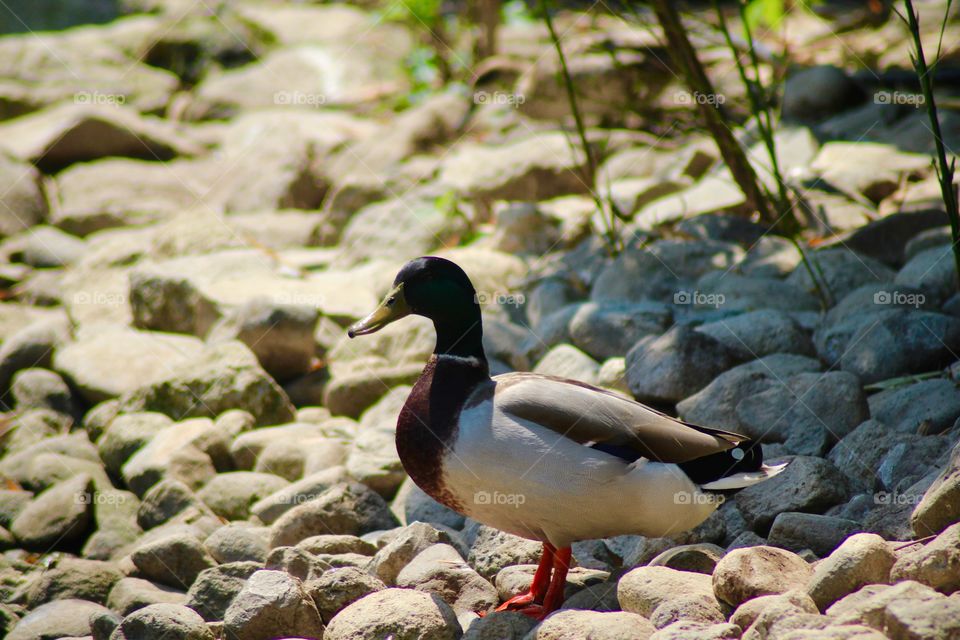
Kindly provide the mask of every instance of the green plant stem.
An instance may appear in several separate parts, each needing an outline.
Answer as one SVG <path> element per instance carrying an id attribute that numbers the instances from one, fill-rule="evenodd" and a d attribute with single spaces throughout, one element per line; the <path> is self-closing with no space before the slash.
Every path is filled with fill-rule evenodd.
<path id="1" fill-rule="evenodd" d="M 912 59 L 921 87 L 936 146 L 936 169 L 944 204 L 951 224 L 952 247 L 958 279 L 960 276 L 960 208 L 957 189 L 953 183 L 955 167 L 955 159 L 947 160 L 946 151 L 943 141 L 933 89 L 933 80 L 931 70 L 927 65 L 924 54 L 918 18 L 911 0 L 903 0 L 908 13 L 906 17 L 916 50 Z M 951 1 L 948 1 L 944 21 L 948 19 Z M 939 60 L 934 60 L 934 68 Z"/>
<path id="2" fill-rule="evenodd" d="M 586 173 L 585 180 L 606 227 L 605 233 L 607 246 L 611 253 L 616 254 L 621 250 L 621 240 L 616 229 L 617 214 L 611 198 L 610 206 L 605 206 L 596 190 L 597 164 L 592 148 L 588 140 L 586 130 L 579 106 L 572 77 L 570 73 L 559 37 L 556 32 L 550 12 L 547 0 L 540 0 L 541 11 L 552 42 L 557 53 L 566 94 L 586 162 Z"/>

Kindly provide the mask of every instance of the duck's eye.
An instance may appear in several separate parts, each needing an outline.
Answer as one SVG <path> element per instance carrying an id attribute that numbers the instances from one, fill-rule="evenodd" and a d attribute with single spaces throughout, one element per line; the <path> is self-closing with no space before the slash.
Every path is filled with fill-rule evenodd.
<path id="1" fill-rule="evenodd" d="M 386 304 L 389 306 L 393 306 L 396 301 L 396 297 L 395 296 L 391 296 L 387 299 Z"/>

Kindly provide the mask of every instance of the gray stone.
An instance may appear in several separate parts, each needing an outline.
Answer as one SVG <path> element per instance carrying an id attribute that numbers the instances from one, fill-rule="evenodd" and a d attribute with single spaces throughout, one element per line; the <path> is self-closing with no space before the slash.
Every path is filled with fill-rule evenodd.
<path id="1" fill-rule="evenodd" d="M 792 459 L 787 468 L 776 477 L 743 490 L 736 495 L 736 505 L 746 521 L 752 528 L 761 532 L 766 531 L 778 514 L 789 511 L 818 512 L 845 501 L 849 493 L 844 476 L 828 461 L 813 457 L 798 456 Z"/>
<path id="2" fill-rule="evenodd" d="M 94 324 L 82 327 L 74 341 L 57 350 L 54 357 L 54 367 L 74 385 L 85 400 L 92 404 L 116 397 L 163 380 L 181 364 L 189 363 L 203 352 L 202 342 L 194 337 L 154 332 L 145 332 L 117 325 Z M 117 371 L 125 371 L 123 376 L 115 375 Z M 79 297 L 77 304 L 85 303 Z M 76 296 L 87 296 L 85 292 Z"/>
<path id="3" fill-rule="evenodd" d="M 922 292 L 932 305 L 940 305 L 958 290 L 958 282 L 955 263 L 951 245 L 931 248 L 920 252 L 915 255 L 903 266 L 894 279 L 894 284 L 915 288 Z"/>
<path id="4" fill-rule="evenodd" d="M 139 507 L 139 501 L 133 493 L 120 490 L 100 490 L 93 495 L 93 518 L 96 524 L 96 529 L 83 546 L 82 553 L 84 557 L 103 560 L 114 558 L 135 542 L 142 532 L 137 522 Z"/>
<path id="5" fill-rule="evenodd" d="M 960 520 L 960 442 L 952 450 L 949 460 L 944 468 L 925 493 L 921 501 L 914 510 L 911 516 L 911 524 L 914 532 L 919 536 L 924 536 L 940 532 L 954 522 Z"/>
<path id="6" fill-rule="evenodd" d="M 251 507 L 251 513 L 266 524 L 272 524 L 285 513 L 296 506 L 301 505 L 317 497 L 335 485 L 346 481 L 346 473 L 344 467 L 335 467 L 327 470 L 314 473 L 260 500 Z"/>
<path id="7" fill-rule="evenodd" d="M 185 590 L 190 587 L 200 572 L 217 564 L 197 539 L 188 535 L 174 533 L 140 545 L 131 553 L 131 560 L 143 577 L 172 587 Z"/>
<path id="8" fill-rule="evenodd" d="M 914 434 L 919 433 L 924 435 L 941 433 L 951 428 L 960 414 L 960 390 L 952 381 L 943 379 L 921 381 L 904 387 L 888 389 L 869 397 L 870 416 L 899 433 Z"/>
<path id="9" fill-rule="evenodd" d="M 248 517 L 250 508 L 256 502 L 284 488 L 289 484 L 284 478 L 268 473 L 238 471 L 215 475 L 196 495 L 217 515 L 228 520 L 241 520 Z"/>
<path id="10" fill-rule="evenodd" d="M 890 572 L 890 577 L 892 581 L 914 580 L 948 595 L 960 589 L 960 522 L 946 528 L 933 540 L 924 545 L 913 547 L 898 557 Z"/>
<path id="11" fill-rule="evenodd" d="M 647 302 L 630 304 L 618 303 L 583 303 L 570 320 L 569 329 L 570 338 L 574 345 L 599 361 L 614 357 L 622 357 L 635 345 L 640 338 L 650 335 L 658 335 L 667 329 L 671 321 L 672 315 L 669 307 L 663 304 Z"/>
<path id="12" fill-rule="evenodd" d="M 814 349 L 810 338 L 792 318 L 784 312 L 770 309 L 765 309 L 746 313 L 703 324 L 696 329 L 710 336 L 739 352 L 747 359 L 758 358 L 777 353 L 793 353 L 807 356 L 814 355 Z"/>
<path id="13" fill-rule="evenodd" d="M 192 609 L 179 604 L 160 603 L 147 606 L 125 617 L 119 628 L 120 634 L 114 634 L 118 640 L 164 640 L 170 638 L 189 640 L 214 640 L 214 634 L 207 626 L 201 616 Z"/>
<path id="14" fill-rule="evenodd" d="M 717 624 L 681 620 L 669 625 L 650 636 L 650 640 L 734 640 L 740 637 L 741 629 L 734 625 L 725 623 Z"/>
<path id="15" fill-rule="evenodd" d="M 551 348 L 536 365 L 533 370 L 536 373 L 577 380 L 595 385 L 600 365 L 588 355 L 579 349 L 569 344 L 560 344 Z"/>
<path id="16" fill-rule="evenodd" d="M 0 393 L 5 398 L 12 376 L 19 370 L 32 367 L 50 367 L 54 351 L 63 343 L 69 340 L 69 333 L 65 319 L 61 320 L 47 317 L 29 318 L 27 324 L 6 335 L 0 347 Z"/>
<path id="17" fill-rule="evenodd" d="M 766 638 L 776 638 L 795 630 L 812 630 L 818 632 L 832 622 L 827 617 L 820 615 L 813 600 L 801 589 L 787 591 L 777 597 L 768 599 L 758 612 L 754 620 L 744 633 L 744 637 L 753 640 L 760 640 Z"/>
<path id="18" fill-rule="evenodd" d="M 123 616 L 153 604 L 184 604 L 186 599 L 184 592 L 139 578 L 131 577 L 125 577 L 116 582 L 109 594 L 106 604 L 110 609 L 119 613 Z"/>
<path id="19" fill-rule="evenodd" d="M 676 326 L 661 336 L 643 339 L 629 351 L 626 357 L 626 374 L 629 387 L 634 396 L 641 401 L 676 402 L 699 391 L 720 374 L 738 364 L 741 359 L 739 354 L 716 340 L 688 326 Z"/>
<path id="20" fill-rule="evenodd" d="M 523 640 L 527 633 L 538 624 L 534 619 L 516 612 L 503 611 L 489 614 L 484 617 L 474 620 L 464 632 L 461 640 Z"/>
<path id="21" fill-rule="evenodd" d="M 617 590 L 617 596 L 622 610 L 648 617 L 660 606 L 680 594 L 702 596 L 715 601 L 714 592 L 710 576 L 702 573 L 674 570 L 660 565 L 634 568 L 620 579 Z"/>
<path id="22" fill-rule="evenodd" d="M 499 531 L 491 527 L 481 525 L 478 529 L 474 538 L 470 545 L 469 555 L 467 559 L 471 566 L 484 578 L 490 579 L 506 566 L 538 562 L 540 558 L 542 547 L 540 543 Z"/>
<path id="23" fill-rule="evenodd" d="M 317 308 L 305 305 L 287 305 L 277 304 L 269 298 L 254 298 L 237 307 L 212 328 L 207 340 L 213 342 L 236 339 L 247 345 L 257 357 L 262 367 L 277 380 L 283 382 L 308 372 L 315 353 L 313 335 L 318 316 Z"/>
<path id="24" fill-rule="evenodd" d="M 187 592 L 185 604 L 199 613 L 205 620 L 212 621 L 223 620 L 226 611 L 233 599 L 241 590 L 249 577 L 262 569 L 262 563 L 250 561 L 226 563 L 202 570 Z"/>
<path id="25" fill-rule="evenodd" d="M 405 589 L 385 589 L 370 594 L 344 608 L 331 620 L 324 636 L 324 640 L 375 640 L 391 634 L 398 640 L 454 640 L 462 635 L 461 627 L 452 609 L 437 596 L 418 591 Z"/>
<path id="26" fill-rule="evenodd" d="M 369 594 L 387 588 L 382 581 L 366 572 L 354 567 L 341 567 L 331 569 L 325 572 L 318 577 L 305 583 L 304 588 L 313 599 L 323 621 L 328 624 L 338 612 L 351 603 Z"/>
<path id="27" fill-rule="evenodd" d="M 650 560 L 647 566 L 662 566 L 677 570 L 707 574 L 712 574 L 716 564 L 725 553 L 724 549 L 716 545 L 708 543 L 680 545 L 667 550 Z"/>
<path id="28" fill-rule="evenodd" d="M 830 65 L 821 65 L 795 71 L 785 82 L 782 109 L 784 118 L 803 122 L 815 122 L 860 104 L 865 98 L 863 89 L 841 69 Z"/>
<path id="29" fill-rule="evenodd" d="M 54 546 L 68 545 L 77 542 L 86 534 L 91 520 L 91 507 L 93 491 L 93 484 L 90 476 L 81 473 L 59 483 L 40 494 L 18 514 L 11 524 L 11 531 L 19 543 L 27 548 L 47 552 Z"/>
<path id="30" fill-rule="evenodd" d="M 875 420 L 869 420 L 864 422 L 837 443 L 830 451 L 827 458 L 842 473 L 853 488 L 865 491 L 872 491 L 876 484 L 876 473 L 884 457 L 896 445 L 907 441 L 910 437 L 892 431 L 885 425 Z"/>
<path id="31" fill-rule="evenodd" d="M 561 611 L 551 616 L 526 636 L 525 640 L 575 640 L 583 638 L 589 638 L 597 640 L 647 640 L 655 632 L 655 627 L 645 618 L 637 614 L 625 612 L 603 612 L 570 610 Z"/>
<path id="32" fill-rule="evenodd" d="M 458 530 L 463 528 L 465 517 L 433 499 L 408 478 L 401 486 L 391 504 L 391 508 L 398 518 L 407 524 L 418 521 L 425 522 L 436 525 L 442 525 Z"/>
<path id="33" fill-rule="evenodd" d="M 256 416 L 258 425 L 280 424 L 291 421 L 294 416 L 294 409 L 280 387 L 263 370 L 252 353 L 242 343 L 231 341 L 207 347 L 196 359 L 192 358 L 166 370 L 160 379 L 125 394 L 120 400 L 127 411 L 156 411 L 180 419 L 187 417 L 214 417 L 230 409 L 243 409 Z"/>
<path id="34" fill-rule="evenodd" d="M 918 604 L 908 601 L 901 602 L 897 601 L 891 602 L 886 606 L 886 615 L 885 630 L 893 640 L 910 640 L 914 638 L 953 638 L 960 635 L 960 603 L 953 597 Z"/>
<path id="35" fill-rule="evenodd" d="M 137 524 L 145 530 L 159 526 L 176 517 L 181 520 L 190 517 L 194 518 L 200 515 L 212 515 L 206 507 L 186 485 L 176 479 L 164 479 L 152 486 L 144 495 L 137 514 Z"/>
<path id="36" fill-rule="evenodd" d="M 805 455 L 822 455 L 831 444 L 849 433 L 869 415 L 865 396 L 862 391 L 860 382 L 855 376 L 845 372 L 801 373 L 784 380 L 786 386 L 776 385 L 740 400 L 736 408 L 739 425 L 747 435 L 765 442 L 784 442 L 788 450 Z"/>
<path id="37" fill-rule="evenodd" d="M 492 610 L 499 602 L 497 589 L 477 573 L 465 562 L 456 549 L 446 544 L 435 544 L 418 553 L 398 574 L 395 582 L 398 587 L 415 589 L 438 595 L 459 614 Z"/>
<path id="38" fill-rule="evenodd" d="M 797 555 L 785 550 L 767 546 L 736 549 L 728 552 L 718 564 L 712 578 L 713 591 L 717 598 L 733 606 L 738 606 L 745 601 L 762 595 L 779 594 L 795 589 L 805 589 L 814 571 L 809 564 Z"/>
<path id="39" fill-rule="evenodd" d="M 868 533 L 860 533 L 850 537 L 827 557 L 815 565 L 813 575 L 807 587 L 807 591 L 820 610 L 824 611 L 836 601 L 868 584 L 884 584 L 889 581 L 891 568 L 896 560 L 892 546 L 879 536 Z"/>
<path id="40" fill-rule="evenodd" d="M 68 636 L 88 636 L 91 632 L 90 618 L 95 615 L 109 614 L 109 609 L 96 603 L 73 599 L 63 599 L 50 602 L 36 608 L 21 618 L 11 632 L 6 636 L 7 640 L 55 640 Z"/>
<path id="41" fill-rule="evenodd" d="M 27 596 L 27 604 L 31 608 L 50 601 L 60 599 L 77 599 L 106 604 L 108 595 L 114 585 L 122 576 L 120 570 L 113 563 L 65 557 L 54 566 L 43 572 L 31 582 Z"/>
<path id="42" fill-rule="evenodd" d="M 805 311 L 820 311 L 821 304 L 817 296 L 797 285 L 786 282 L 778 277 L 765 277 L 758 275 L 743 276 L 733 273 L 714 271 L 706 274 L 697 281 L 696 288 L 705 304 L 699 305 L 716 308 L 721 305 L 724 311 L 749 311 L 761 309 L 774 309 L 788 312 Z"/>
<path id="43" fill-rule="evenodd" d="M 12 155 L 5 152 L 0 154 L 0 191 L 4 194 L 0 201 L 0 211 L 0 237 L 10 236 L 32 227 L 40 222 L 46 217 L 48 206 L 44 195 L 40 173 L 30 163 L 15 159 Z"/>
<path id="44" fill-rule="evenodd" d="M 148 443 L 153 436 L 166 427 L 172 424 L 173 420 L 165 415 L 157 413 L 132 413 L 119 416 L 111 420 L 97 443 L 98 452 L 108 471 L 115 475 L 119 475 L 123 465 L 135 452 Z"/>
<path id="45" fill-rule="evenodd" d="M 891 602 L 904 601 L 916 606 L 925 602 L 940 600 L 943 596 L 925 585 L 912 581 L 906 581 L 892 585 L 878 584 L 868 585 L 846 596 L 828 608 L 826 612 L 837 624 L 861 624 L 877 629 L 884 629 L 886 608 Z"/>
<path id="46" fill-rule="evenodd" d="M 224 445 L 221 434 L 217 433 L 211 420 L 203 418 L 196 418 L 167 426 L 154 435 L 147 444 L 139 449 L 122 465 L 121 472 L 124 480 L 129 488 L 139 495 L 143 495 L 155 484 L 166 477 L 176 479 L 195 490 L 217 474 L 209 452 L 223 453 Z"/>
<path id="47" fill-rule="evenodd" d="M 833 301 L 839 300 L 855 289 L 866 284 L 888 282 L 894 279 L 895 273 L 889 267 L 870 257 L 859 255 L 847 249 L 826 249 L 809 254 L 819 281 L 821 272 L 823 280 L 819 283 L 825 286 Z M 816 294 L 816 287 L 807 268 L 801 263 L 786 280 L 787 284 L 796 286 L 809 293 Z"/>
<path id="48" fill-rule="evenodd" d="M 18 371 L 13 377 L 10 390 L 15 408 L 22 410 L 37 408 L 44 408 L 70 416 L 76 415 L 77 408 L 69 388 L 60 376 L 49 370 L 38 368 L 31 368 Z"/>
<path id="49" fill-rule="evenodd" d="M 740 425 L 737 409 L 740 402 L 766 390 L 783 386 L 781 381 L 800 373 L 820 371 L 821 365 L 817 360 L 793 354 L 774 354 L 735 367 L 719 375 L 703 389 L 677 404 L 678 413 L 687 420 L 696 424 L 710 425 L 738 432 L 744 428 Z"/>
<path id="50" fill-rule="evenodd" d="M 397 577 L 404 567 L 418 555 L 435 544 L 450 542 L 450 536 L 426 523 L 415 522 L 402 529 L 393 536 L 391 540 L 376 552 L 369 565 L 369 570 L 386 584 L 391 586 L 395 585 Z"/>
<path id="51" fill-rule="evenodd" d="M 307 594 L 298 580 L 282 572 L 262 570 L 253 573 L 233 600 L 224 615 L 224 631 L 226 635 L 242 640 L 267 637 L 286 636 L 313 638 L 324 638 L 324 627 L 313 601 Z"/>
<path id="52" fill-rule="evenodd" d="M 220 563 L 226 563 L 246 561 L 262 562 L 266 560 L 269 550 L 269 528 L 258 526 L 245 522 L 233 522 L 219 528 L 204 540 L 204 546 L 213 558 Z"/>
<path id="53" fill-rule="evenodd" d="M 768 539 L 770 545 L 799 553 L 807 549 L 820 557 L 825 557 L 841 544 L 845 538 L 858 529 L 858 523 L 851 520 L 825 515 L 790 512 L 785 512 L 777 515 L 771 527 Z"/>
<path id="54" fill-rule="evenodd" d="M 357 535 L 373 531 L 387 529 L 397 526 L 398 522 L 381 497 L 366 486 L 357 483 L 335 485 L 313 498 L 286 511 L 272 524 L 271 547 L 294 545 L 319 531 L 335 534 Z"/>

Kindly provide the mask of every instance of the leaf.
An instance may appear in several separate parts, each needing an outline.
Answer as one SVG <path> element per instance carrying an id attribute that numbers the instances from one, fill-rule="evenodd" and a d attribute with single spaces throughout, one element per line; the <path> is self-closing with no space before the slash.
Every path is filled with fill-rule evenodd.
<path id="1" fill-rule="evenodd" d="M 750 0 L 747 6 L 745 13 L 748 28 L 752 31 L 756 31 L 758 27 L 776 28 L 782 21 L 786 14 L 785 0 Z"/>

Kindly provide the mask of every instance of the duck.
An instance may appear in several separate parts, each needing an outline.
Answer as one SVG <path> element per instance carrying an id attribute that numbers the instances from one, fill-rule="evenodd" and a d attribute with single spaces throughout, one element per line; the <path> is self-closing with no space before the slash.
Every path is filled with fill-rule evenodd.
<path id="1" fill-rule="evenodd" d="M 411 314 L 432 320 L 437 344 L 399 413 L 396 428 L 396 446 L 403 468 L 415 484 L 438 502 L 470 518 L 510 534 L 541 542 L 544 549 L 529 589 L 501 604 L 496 611 L 516 611 L 540 620 L 561 606 L 574 542 L 628 534 L 661 537 L 692 529 L 708 518 L 730 493 L 776 476 L 786 465 L 764 465 L 761 447 L 746 436 L 723 430 L 690 424 L 620 394 L 575 380 L 528 372 L 512 372 L 492 376 L 484 351 L 481 306 L 470 278 L 456 263 L 438 256 L 422 256 L 404 264 L 379 306 L 347 329 L 350 338 L 371 334 Z"/>

